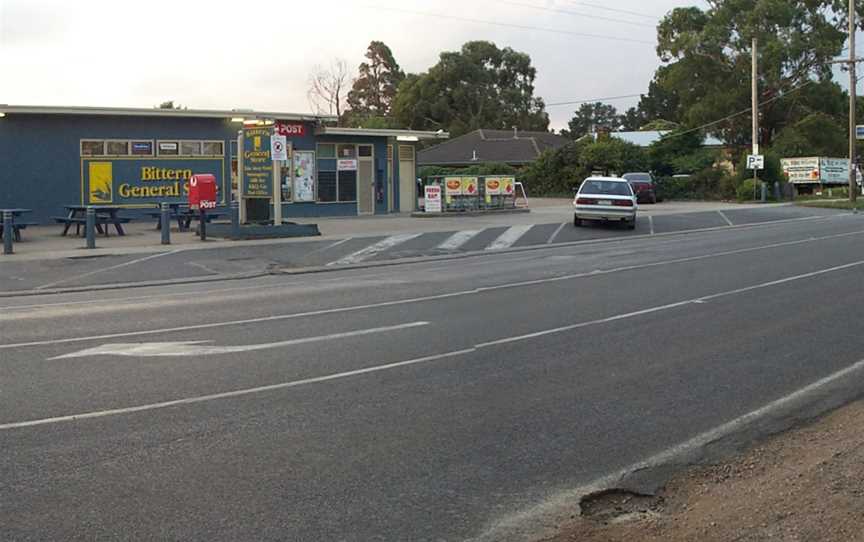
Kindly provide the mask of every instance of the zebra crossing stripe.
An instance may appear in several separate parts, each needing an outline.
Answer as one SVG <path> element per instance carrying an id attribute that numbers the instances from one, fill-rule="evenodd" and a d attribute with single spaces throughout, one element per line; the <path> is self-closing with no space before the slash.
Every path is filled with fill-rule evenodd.
<path id="1" fill-rule="evenodd" d="M 349 265 L 361 262 L 373 257 L 382 252 L 420 236 L 421 232 L 412 234 L 400 234 L 391 236 L 346 256 L 343 257 L 338 260 L 328 263 L 327 266 L 344 265 Z"/>
<path id="2" fill-rule="evenodd" d="M 486 248 L 486 250 L 496 250 L 508 248 L 515 243 L 533 227 L 533 225 L 517 225 L 509 228 L 504 232 L 490 244 Z"/>
<path id="3" fill-rule="evenodd" d="M 476 236 L 482 231 L 480 230 L 466 230 L 460 231 L 454 233 L 435 248 L 439 250 L 456 250 Z"/>

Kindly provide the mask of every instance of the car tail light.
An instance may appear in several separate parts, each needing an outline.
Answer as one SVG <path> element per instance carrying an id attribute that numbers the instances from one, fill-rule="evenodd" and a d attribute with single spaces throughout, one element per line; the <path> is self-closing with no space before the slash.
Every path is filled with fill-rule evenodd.
<path id="1" fill-rule="evenodd" d="M 585 198 L 579 197 L 581 198 L 577 198 L 576 203 L 579 205 L 595 205 L 597 204 L 597 200 L 592 198 Z"/>
<path id="2" fill-rule="evenodd" d="M 613 203 L 614 206 L 620 206 L 630 207 L 634 206 L 632 200 L 626 199 L 628 200 L 614 200 Z"/>

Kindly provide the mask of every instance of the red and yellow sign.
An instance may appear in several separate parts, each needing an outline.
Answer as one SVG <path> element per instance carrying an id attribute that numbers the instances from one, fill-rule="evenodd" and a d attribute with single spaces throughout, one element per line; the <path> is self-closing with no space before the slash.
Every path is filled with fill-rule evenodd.
<path id="1" fill-rule="evenodd" d="M 502 186 L 501 179 L 497 177 L 489 177 L 485 179 L 485 194 L 489 196 L 496 195 L 500 195 Z"/>
<path id="2" fill-rule="evenodd" d="M 462 195 L 473 196 L 478 196 L 478 181 L 477 177 L 462 177 L 461 181 Z"/>
<path id="3" fill-rule="evenodd" d="M 445 194 L 448 196 L 458 196 L 462 194 L 462 179 L 459 177 L 446 177 L 444 181 L 445 189 Z"/>
<path id="4" fill-rule="evenodd" d="M 500 193 L 506 196 L 510 196 L 514 195 L 515 191 L 515 178 L 511 177 L 503 177 L 500 179 L 501 183 L 501 191 Z"/>

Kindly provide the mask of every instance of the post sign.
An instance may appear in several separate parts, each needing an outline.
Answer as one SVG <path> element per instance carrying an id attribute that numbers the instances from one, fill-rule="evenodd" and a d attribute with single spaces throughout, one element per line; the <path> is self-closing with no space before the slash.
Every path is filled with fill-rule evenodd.
<path id="1" fill-rule="evenodd" d="M 306 129 L 304 124 L 300 123 L 287 123 L 277 122 L 275 126 L 275 132 L 280 135 L 288 137 L 302 137 L 306 135 Z"/>
<path id="2" fill-rule="evenodd" d="M 271 136 L 271 157 L 273 161 L 287 161 L 289 158 L 287 139 L 284 135 L 274 135 Z"/>
<path id="3" fill-rule="evenodd" d="M 425 204 L 424 208 L 426 213 L 442 213 L 442 193 L 441 186 L 437 185 L 427 185 L 425 188 Z"/>
<path id="4" fill-rule="evenodd" d="M 764 170 L 764 155 L 757 155 L 753 154 L 747 156 L 747 169 L 756 170 Z"/>
<path id="5" fill-rule="evenodd" d="M 250 198 L 273 198 L 273 162 L 271 156 L 270 139 L 271 133 L 269 128 L 263 127 L 246 127 L 244 131 L 243 166 L 243 196 Z"/>

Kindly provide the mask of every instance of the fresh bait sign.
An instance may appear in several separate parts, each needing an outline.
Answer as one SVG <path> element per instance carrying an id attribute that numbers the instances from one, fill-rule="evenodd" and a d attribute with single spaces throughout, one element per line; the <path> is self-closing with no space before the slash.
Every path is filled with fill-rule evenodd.
<path id="1" fill-rule="evenodd" d="M 137 206 L 158 204 L 163 202 L 176 203 L 185 203 L 189 190 L 188 181 L 195 174 L 212 174 L 216 178 L 220 193 L 220 199 L 224 204 L 224 158 L 180 159 L 142 158 L 94 158 L 82 160 L 82 203 L 96 205 L 104 204 Z"/>

